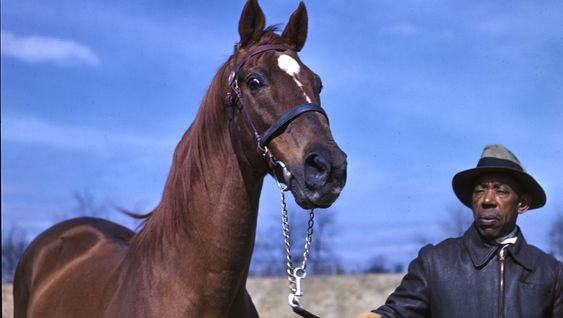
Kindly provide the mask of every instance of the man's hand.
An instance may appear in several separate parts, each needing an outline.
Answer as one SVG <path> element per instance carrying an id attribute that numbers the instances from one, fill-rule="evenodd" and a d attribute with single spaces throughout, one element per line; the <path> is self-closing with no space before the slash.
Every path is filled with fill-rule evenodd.
<path id="1" fill-rule="evenodd" d="M 381 316 L 372 312 L 367 312 L 362 314 L 361 314 L 355 317 L 356 318 L 381 318 Z"/>

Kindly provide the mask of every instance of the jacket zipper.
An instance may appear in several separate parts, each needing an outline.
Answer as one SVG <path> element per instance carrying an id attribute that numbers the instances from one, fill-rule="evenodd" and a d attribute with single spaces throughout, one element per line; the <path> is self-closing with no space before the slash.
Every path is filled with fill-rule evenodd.
<path id="1" fill-rule="evenodd" d="M 508 244 L 503 246 L 502 247 L 499 251 L 499 266 L 500 270 L 499 289 L 499 313 L 498 317 L 503 318 L 504 316 L 504 279 L 505 263 L 506 249 L 509 245 Z"/>

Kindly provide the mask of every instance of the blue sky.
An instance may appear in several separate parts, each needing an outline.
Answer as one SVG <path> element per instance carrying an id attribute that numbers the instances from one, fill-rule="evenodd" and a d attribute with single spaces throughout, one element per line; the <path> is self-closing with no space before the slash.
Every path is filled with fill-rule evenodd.
<path id="1" fill-rule="evenodd" d="M 556 1 L 347 1 L 306 1 L 309 14 L 309 37 L 300 58 L 323 79 L 322 103 L 329 115 L 334 136 L 349 158 L 348 183 L 339 200 L 330 209 L 335 222 L 334 249 L 349 267 L 362 266 L 375 256 L 384 255 L 392 262 L 406 263 L 415 256 L 423 241 L 436 242 L 446 237 L 442 224 L 449 218 L 448 210 L 460 207 L 451 189 L 450 180 L 456 172 L 475 166 L 485 143 L 502 143 L 512 150 L 547 192 L 548 202 L 544 208 L 522 215 L 519 221 L 529 242 L 547 250 L 549 225 L 563 210 L 563 24 L 563 3 Z M 244 1 L 2 1 L 2 110 L 2 230 L 16 224 L 26 228 L 31 237 L 74 208 L 73 192 L 88 191 L 101 204 L 148 211 L 158 203 L 176 143 L 192 121 L 204 93 L 217 69 L 227 59 L 238 39 L 237 24 Z M 277 220 L 279 201 L 275 185 L 269 178 L 264 187 L 258 230 L 266 228 Z M 260 1 L 268 24 L 284 24 L 299 1 Z M 102 215 L 130 227 L 134 224 L 111 209 Z"/>

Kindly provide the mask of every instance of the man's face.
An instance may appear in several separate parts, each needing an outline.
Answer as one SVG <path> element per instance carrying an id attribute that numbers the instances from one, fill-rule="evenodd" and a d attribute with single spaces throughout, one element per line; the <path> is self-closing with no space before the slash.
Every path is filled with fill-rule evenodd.
<path id="1" fill-rule="evenodd" d="M 515 227 L 518 214 L 524 212 L 528 209 L 529 205 L 525 196 L 519 195 L 520 189 L 518 185 L 514 179 L 508 175 L 499 173 L 482 174 L 476 179 L 472 199 L 472 208 L 474 220 L 481 235 L 488 240 L 492 240 L 506 235 L 512 231 Z"/>

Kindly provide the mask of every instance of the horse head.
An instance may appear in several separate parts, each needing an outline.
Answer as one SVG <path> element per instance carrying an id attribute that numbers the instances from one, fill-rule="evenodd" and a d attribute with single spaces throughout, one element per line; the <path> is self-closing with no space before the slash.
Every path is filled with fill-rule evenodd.
<path id="1" fill-rule="evenodd" d="M 320 77 L 305 65 L 298 56 L 306 41 L 308 20 L 306 8 L 302 2 L 293 13 L 281 35 L 276 34 L 274 28 L 265 28 L 265 17 L 256 0 L 249 0 L 244 7 L 239 23 L 240 42 L 235 46 L 235 53 L 231 59 L 231 72 L 228 80 L 235 106 L 241 111 L 241 116 L 234 115 L 236 130 L 247 159 L 256 171 L 275 175 L 280 179 L 276 164 L 286 166 L 290 173 L 285 181 L 299 205 L 303 208 L 328 207 L 337 199 L 346 181 L 346 155 L 337 145 L 332 136 L 328 119 L 320 105 L 320 96 L 322 85 Z M 269 165 L 262 157 L 276 157 Z M 257 148 L 269 153 L 256 152 Z"/>

